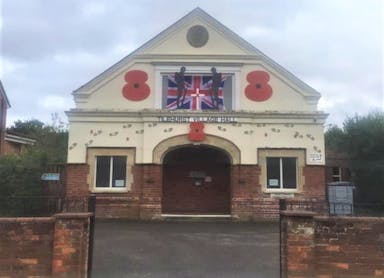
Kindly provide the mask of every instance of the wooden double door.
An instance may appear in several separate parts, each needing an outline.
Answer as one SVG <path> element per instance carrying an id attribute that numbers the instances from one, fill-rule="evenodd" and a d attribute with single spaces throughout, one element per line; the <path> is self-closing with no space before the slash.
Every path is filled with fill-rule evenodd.
<path id="1" fill-rule="evenodd" d="M 191 146 L 177 149 L 168 153 L 164 159 L 163 170 L 162 212 L 172 214 L 230 214 L 230 198 L 231 194 L 230 185 L 230 162 L 227 154 L 222 151 L 208 147 L 200 146 Z"/>

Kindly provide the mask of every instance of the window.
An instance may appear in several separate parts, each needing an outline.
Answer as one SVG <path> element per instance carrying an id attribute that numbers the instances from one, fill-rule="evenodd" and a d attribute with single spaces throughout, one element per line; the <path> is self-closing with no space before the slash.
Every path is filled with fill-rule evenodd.
<path id="1" fill-rule="evenodd" d="M 126 168 L 127 156 L 96 156 L 96 178 L 95 187 L 100 188 L 120 188 L 126 186 Z"/>
<path id="2" fill-rule="evenodd" d="M 130 191 L 134 181 L 133 180 L 132 168 L 135 162 L 135 148 L 87 148 L 87 161 L 90 169 L 87 181 L 88 182 L 90 191 L 97 193 L 107 192 L 120 193 Z"/>
<path id="3" fill-rule="evenodd" d="M 270 149 L 267 148 L 263 149 L 258 149 L 258 162 L 261 171 L 260 176 L 260 180 L 263 186 L 263 191 L 267 193 L 286 193 L 284 192 L 293 193 L 299 193 L 302 191 L 305 180 L 304 173 L 303 173 L 305 165 L 305 156 L 306 154 L 304 149 Z"/>
<path id="4" fill-rule="evenodd" d="M 297 189 L 297 157 L 267 157 L 266 161 L 267 167 L 267 189 Z"/>
<path id="5" fill-rule="evenodd" d="M 333 167 L 332 170 L 332 181 L 334 182 L 338 182 L 342 180 L 341 169 L 342 168 L 337 167 Z"/>

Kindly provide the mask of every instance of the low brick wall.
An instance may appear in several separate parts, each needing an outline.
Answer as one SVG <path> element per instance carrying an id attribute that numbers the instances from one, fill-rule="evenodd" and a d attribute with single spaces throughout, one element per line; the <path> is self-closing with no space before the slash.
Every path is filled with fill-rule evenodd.
<path id="1" fill-rule="evenodd" d="M 20 277 L 29 275 L 43 277 L 50 277 L 52 270 L 53 239 L 54 223 L 54 218 L 48 217 L 40 218 L 0 218 L 0 277 Z"/>
<path id="2" fill-rule="evenodd" d="M 0 277 L 86 277 L 87 273 L 88 251 L 88 241 L 90 217 L 89 213 L 64 213 L 57 214 L 52 217 L 24 218 L 0 218 Z"/>
<path id="3" fill-rule="evenodd" d="M 282 277 L 313 277 L 320 278 L 353 277 L 357 278 L 372 277 L 384 277 L 384 218 L 364 217 L 338 217 L 318 216 L 310 212 L 288 211 L 281 212 L 281 263 Z"/>

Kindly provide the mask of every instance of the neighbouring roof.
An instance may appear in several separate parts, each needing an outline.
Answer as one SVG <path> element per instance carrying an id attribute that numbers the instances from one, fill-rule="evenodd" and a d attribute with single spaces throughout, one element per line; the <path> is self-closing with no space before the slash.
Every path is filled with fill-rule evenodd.
<path id="1" fill-rule="evenodd" d="M 5 135 L 5 141 L 21 144 L 26 145 L 33 145 L 37 142 L 35 141 L 37 140 L 33 139 L 20 135 L 12 134 L 7 132 Z"/>
<path id="2" fill-rule="evenodd" d="M 10 103 L 5 91 L 1 81 L 0 79 L 0 95 L 4 100 L 5 98 L 6 105 L 7 103 L 7 108 L 10 108 Z"/>

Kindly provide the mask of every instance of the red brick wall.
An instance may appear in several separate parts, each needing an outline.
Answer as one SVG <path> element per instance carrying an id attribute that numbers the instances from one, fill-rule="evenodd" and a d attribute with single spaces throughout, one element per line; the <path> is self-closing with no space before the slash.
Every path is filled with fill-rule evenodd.
<path id="1" fill-rule="evenodd" d="M 88 185 L 87 182 L 87 178 L 89 170 L 89 166 L 86 164 L 67 164 L 66 171 L 66 197 L 70 198 L 73 197 L 85 197 L 89 195 Z"/>
<path id="2" fill-rule="evenodd" d="M 140 200 L 138 194 L 129 193 L 117 194 L 110 194 L 104 193 L 102 194 L 96 194 L 96 218 L 104 219 L 107 218 L 112 218 L 135 219 L 139 219 Z"/>
<path id="3" fill-rule="evenodd" d="M 132 167 L 133 183 L 130 192 L 124 193 L 96 193 L 96 218 L 116 218 L 135 219 L 139 219 L 140 215 L 140 202 L 142 190 L 142 167 L 136 165 Z"/>
<path id="4" fill-rule="evenodd" d="M 305 166 L 303 170 L 303 174 L 305 178 L 305 183 L 303 187 L 303 197 L 307 198 L 311 198 L 321 200 L 325 200 L 326 192 L 325 171 L 325 167 L 323 166 Z"/>
<path id="5" fill-rule="evenodd" d="M 163 165 L 147 164 L 139 164 L 132 167 L 133 179 L 133 184 L 131 190 L 126 193 L 96 193 L 96 218 L 113 218 L 146 219 L 158 218 L 162 212 L 162 202 L 169 205 L 173 198 L 175 200 L 180 199 L 184 196 L 168 196 L 171 199 L 167 200 L 167 196 L 162 201 L 163 185 Z M 242 220 L 279 219 L 279 210 L 278 199 L 271 198 L 270 195 L 262 192 L 262 187 L 260 183 L 260 167 L 257 165 L 239 165 L 230 167 L 230 185 L 229 192 L 210 192 L 213 194 L 200 194 L 207 197 L 206 203 L 208 207 L 200 206 L 200 210 L 192 211 L 192 205 L 191 203 L 190 213 L 204 213 L 203 208 L 212 210 L 211 213 L 219 213 L 219 205 L 221 206 L 226 202 L 230 202 L 230 207 L 225 209 L 221 213 L 230 213 L 234 216 Z M 305 177 L 305 181 L 302 194 L 296 194 L 296 197 L 301 200 L 320 200 L 325 201 L 325 187 L 324 166 L 306 166 L 303 170 Z M 89 192 L 87 183 L 88 167 L 86 164 L 69 164 L 67 167 L 67 198 L 76 197 L 88 196 Z M 173 206 L 165 207 L 165 212 L 172 212 Z M 179 192 L 182 195 L 191 193 L 185 192 Z M 225 200 L 229 195 L 230 201 Z M 220 195 L 224 198 L 215 198 Z M 216 204 L 211 200 L 217 200 Z M 213 210 L 214 206 L 217 210 L 217 212 Z M 210 204 L 208 199 L 211 199 Z"/>
<path id="6" fill-rule="evenodd" d="M 277 199 L 271 199 L 268 194 L 262 193 L 262 188 L 260 182 L 260 174 L 261 168 L 257 165 L 238 165 L 236 166 L 232 166 L 231 174 L 232 192 L 232 198 L 231 207 L 232 215 L 243 220 L 277 219 L 279 216 L 279 205 Z"/>
<path id="7" fill-rule="evenodd" d="M 89 220 L 90 214 L 86 213 L 66 214 L 58 214 L 53 217 L 27 218 L 0 218 L 0 277 L 86 277 L 88 253 Z"/>
<path id="8" fill-rule="evenodd" d="M 146 164 L 142 166 L 142 186 L 140 206 L 140 219 L 151 219 L 159 217 L 161 214 L 161 208 L 162 186 L 162 165 Z"/>
<path id="9" fill-rule="evenodd" d="M 0 218 L 0 277 L 27 277 L 27 275 L 36 276 L 50 276 L 51 272 L 53 240 L 54 219 L 49 217 L 44 218 Z"/>
<path id="10" fill-rule="evenodd" d="M 65 213 L 55 215 L 54 239 L 52 265 L 52 273 L 54 277 L 86 277 L 88 265 L 88 255 L 90 220 L 90 214 L 86 213 L 73 213 L 71 214 Z"/>
<path id="11" fill-rule="evenodd" d="M 384 277 L 384 218 L 335 217 L 317 216 L 308 212 L 282 212 L 281 227 L 281 243 L 282 265 L 283 277 L 320 277 L 325 278 L 348 277 L 364 278 L 373 277 Z"/>

